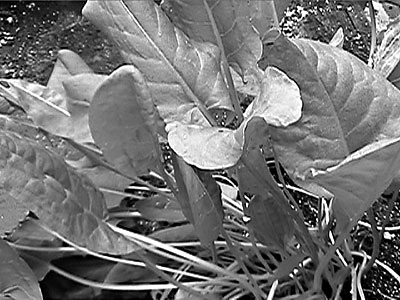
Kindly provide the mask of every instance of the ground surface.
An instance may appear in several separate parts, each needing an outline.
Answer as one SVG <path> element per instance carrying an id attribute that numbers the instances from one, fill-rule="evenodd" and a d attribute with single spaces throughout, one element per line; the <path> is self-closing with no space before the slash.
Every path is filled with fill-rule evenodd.
<path id="1" fill-rule="evenodd" d="M 0 78 L 21 78 L 45 84 L 51 72 L 59 49 L 66 48 L 79 53 L 86 62 L 98 73 L 109 73 L 123 62 L 118 53 L 99 31 L 89 24 L 87 20 L 82 19 L 79 12 L 82 7 L 82 2 L 76 1 L 33 1 L 0 1 Z M 368 57 L 369 29 L 364 16 L 349 9 L 344 5 L 338 7 L 334 4 L 323 1 L 310 1 L 300 0 L 294 2 L 284 24 L 285 33 L 294 36 L 302 36 L 328 42 L 339 26 L 343 26 L 346 38 L 344 48 L 350 51 L 365 61 Z M 363 282 L 367 299 L 400 299 L 400 292 L 399 285 L 386 273 L 380 268 L 374 268 Z M 392 232 L 391 236 L 387 235 L 382 244 L 379 260 L 391 266 L 396 272 L 400 274 L 400 233 Z M 55 297 L 62 294 L 64 299 L 74 299 L 74 293 L 70 292 L 75 286 L 60 278 L 54 276 L 43 283 L 43 291 L 47 299 L 60 299 Z M 354 234 L 362 248 L 370 253 L 372 241 L 370 231 L 361 225 Z M 378 221 L 380 223 L 386 207 L 386 199 L 381 199 L 376 203 L 375 208 Z M 398 200 L 391 218 L 390 226 L 400 225 L 400 203 Z M 103 295 L 104 299 L 111 299 L 111 295 Z M 118 299 L 123 299 L 124 294 L 119 294 Z M 44 142 L 49 143 L 44 139 L 40 139 Z"/>

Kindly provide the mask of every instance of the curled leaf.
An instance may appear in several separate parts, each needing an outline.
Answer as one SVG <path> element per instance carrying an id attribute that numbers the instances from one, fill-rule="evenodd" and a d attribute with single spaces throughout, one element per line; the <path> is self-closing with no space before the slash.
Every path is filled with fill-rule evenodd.
<path id="1" fill-rule="evenodd" d="M 266 123 L 275 126 L 287 126 L 297 121 L 301 116 L 302 103 L 299 89 L 296 84 L 281 71 L 275 68 L 267 68 L 264 73 L 261 87 L 261 91 L 258 96 L 246 110 L 245 114 L 245 119 L 237 130 L 217 127 L 204 127 L 200 125 L 186 125 L 176 122 L 167 125 L 166 129 L 168 133 L 168 140 L 172 149 L 188 163 L 203 169 L 215 169 L 231 167 L 236 164 L 242 154 L 244 139 L 244 135 L 248 122 L 257 117 L 263 118 Z"/>

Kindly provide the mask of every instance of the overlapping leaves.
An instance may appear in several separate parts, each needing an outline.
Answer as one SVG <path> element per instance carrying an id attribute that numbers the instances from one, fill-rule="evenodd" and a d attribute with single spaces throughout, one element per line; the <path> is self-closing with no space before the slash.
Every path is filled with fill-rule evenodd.
<path id="1" fill-rule="evenodd" d="M 315 182 L 335 193 L 336 199 L 337 211 L 345 211 L 347 219 L 355 219 L 376 200 L 376 196 L 385 189 L 399 168 L 397 146 L 400 135 L 400 108 L 398 101 L 400 92 L 376 72 L 367 67 L 364 63 L 343 50 L 320 43 L 301 39 L 292 41 L 280 36 L 273 44 L 266 44 L 264 50 L 268 54 L 261 63 L 262 66 L 274 66 L 280 68 L 299 85 L 304 103 L 302 119 L 286 129 L 272 128 L 271 135 L 281 162 L 293 177 L 302 182 L 302 180 Z M 344 170 L 353 177 L 352 186 L 357 185 L 356 192 L 351 189 L 347 180 L 340 179 Z M 356 159 L 352 160 L 351 167 L 347 164 L 339 165 L 348 155 L 355 155 Z M 315 177 L 310 174 L 315 170 L 326 171 L 332 175 L 321 176 L 316 173 Z M 371 178 L 375 178 L 374 193 L 370 193 Z M 372 154 L 362 148 L 374 144 Z M 379 161 L 374 164 L 376 168 L 365 168 L 374 161 Z M 332 184 L 330 176 L 336 177 L 336 183 Z M 386 175 L 382 176 L 382 170 L 387 170 Z M 391 156 L 386 153 L 392 149 Z M 334 170 L 329 168 L 338 165 Z M 347 192 L 352 193 L 351 197 Z"/>
<path id="2" fill-rule="evenodd" d="M 116 44 L 125 60 L 133 65 L 141 71 L 151 91 L 156 106 L 164 122 L 179 121 L 186 124 L 190 123 L 206 125 L 213 121 L 207 110 L 215 107 L 230 109 L 231 104 L 220 68 L 219 51 L 215 45 L 200 43 L 190 40 L 185 34 L 175 27 L 161 9 L 151 0 L 144 1 L 89 1 L 85 7 L 83 12 L 93 23 L 107 34 Z"/>
<path id="3" fill-rule="evenodd" d="M 134 246 L 122 236 L 110 229 L 104 221 L 107 212 L 103 196 L 88 178 L 77 173 L 65 164 L 62 159 L 51 153 L 33 141 L 21 137 L 11 132 L 0 131 L 0 184 L 2 209 L 1 232 L 12 230 L 26 215 L 29 211 L 34 213 L 45 226 L 78 245 L 96 251 L 117 254 L 125 254 L 134 250 Z M 10 211 L 9 207 L 16 207 L 19 209 Z"/>

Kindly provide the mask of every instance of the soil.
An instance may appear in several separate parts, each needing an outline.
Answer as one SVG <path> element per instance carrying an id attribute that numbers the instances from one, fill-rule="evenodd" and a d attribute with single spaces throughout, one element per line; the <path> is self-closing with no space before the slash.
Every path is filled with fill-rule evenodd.
<path id="1" fill-rule="evenodd" d="M 46 84 L 55 62 L 58 50 L 65 48 L 75 51 L 97 72 L 107 74 L 123 63 L 119 53 L 102 34 L 80 15 L 84 2 L 80 1 L 0 1 L 0 78 L 21 78 Z M 370 28 L 362 12 L 362 7 L 350 8 L 344 4 L 319 0 L 315 1 L 298 0 L 293 3 L 282 24 L 285 34 L 295 37 L 301 36 L 328 42 L 334 34 L 339 26 L 343 27 L 346 38 L 344 48 L 366 62 L 369 51 Z M 374 268 L 363 281 L 366 299 L 400 299 L 400 284 L 380 268 Z M 59 294 L 64 299 L 89 299 L 83 288 L 51 273 L 41 283 L 45 299 L 59 299 Z M 381 245 L 379 260 L 392 268 L 396 273 L 400 274 L 400 233 L 392 232 L 386 235 Z M 370 230 L 360 225 L 353 233 L 356 241 L 356 246 L 370 254 L 372 242 Z M 381 223 L 387 207 L 387 198 L 380 198 L 374 206 L 377 222 Z M 400 226 L 400 201 L 398 198 L 388 226 Z M 146 299 L 147 295 L 119 293 L 116 299 Z M 306 211 L 312 211 L 308 198 L 302 198 L 302 204 Z M 104 293 L 100 297 L 90 299 L 113 299 L 116 294 Z M 43 136 L 35 136 L 40 142 L 49 143 Z M 59 140 L 52 140 L 51 145 L 59 145 Z M 343 295 L 343 299 L 350 299 L 350 295 Z M 80 293 L 74 293 L 70 291 L 79 289 Z"/>

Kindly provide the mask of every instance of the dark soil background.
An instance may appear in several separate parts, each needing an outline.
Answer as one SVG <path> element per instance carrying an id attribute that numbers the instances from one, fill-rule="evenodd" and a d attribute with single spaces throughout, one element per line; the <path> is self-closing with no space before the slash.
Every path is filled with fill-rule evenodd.
<path id="1" fill-rule="evenodd" d="M 81 1 L 0 1 L 0 78 L 21 78 L 46 84 L 55 62 L 58 50 L 66 48 L 76 52 L 97 72 L 108 74 L 123 63 L 119 53 L 100 32 L 81 16 L 80 12 L 85 2 Z M 292 4 L 282 24 L 283 33 L 292 37 L 306 37 L 328 42 L 340 26 L 344 29 L 345 39 L 344 48 L 365 61 L 368 59 L 370 34 L 369 24 L 362 12 L 363 7 L 359 6 L 352 7 L 342 2 L 320 0 L 316 1 L 296 0 Z M 101 297 L 90 298 L 90 292 L 83 287 L 50 273 L 41 284 L 45 299 L 146 299 L 146 295 L 123 293 L 103 293 Z M 386 300 L 391 299 L 400 299 L 400 285 L 389 275 L 380 268 L 373 268 L 362 282 L 365 290 L 366 299 Z M 400 233 L 393 232 L 382 241 L 379 259 L 400 274 Z M 372 236 L 367 228 L 361 226 L 354 231 L 357 243 L 356 248 L 361 248 L 371 255 Z M 387 200 L 383 197 L 374 205 L 377 221 L 380 224 L 387 208 Z M 389 226 L 400 226 L 400 201 L 398 199 Z M 350 295 L 344 295 L 342 299 L 351 299 Z"/>

